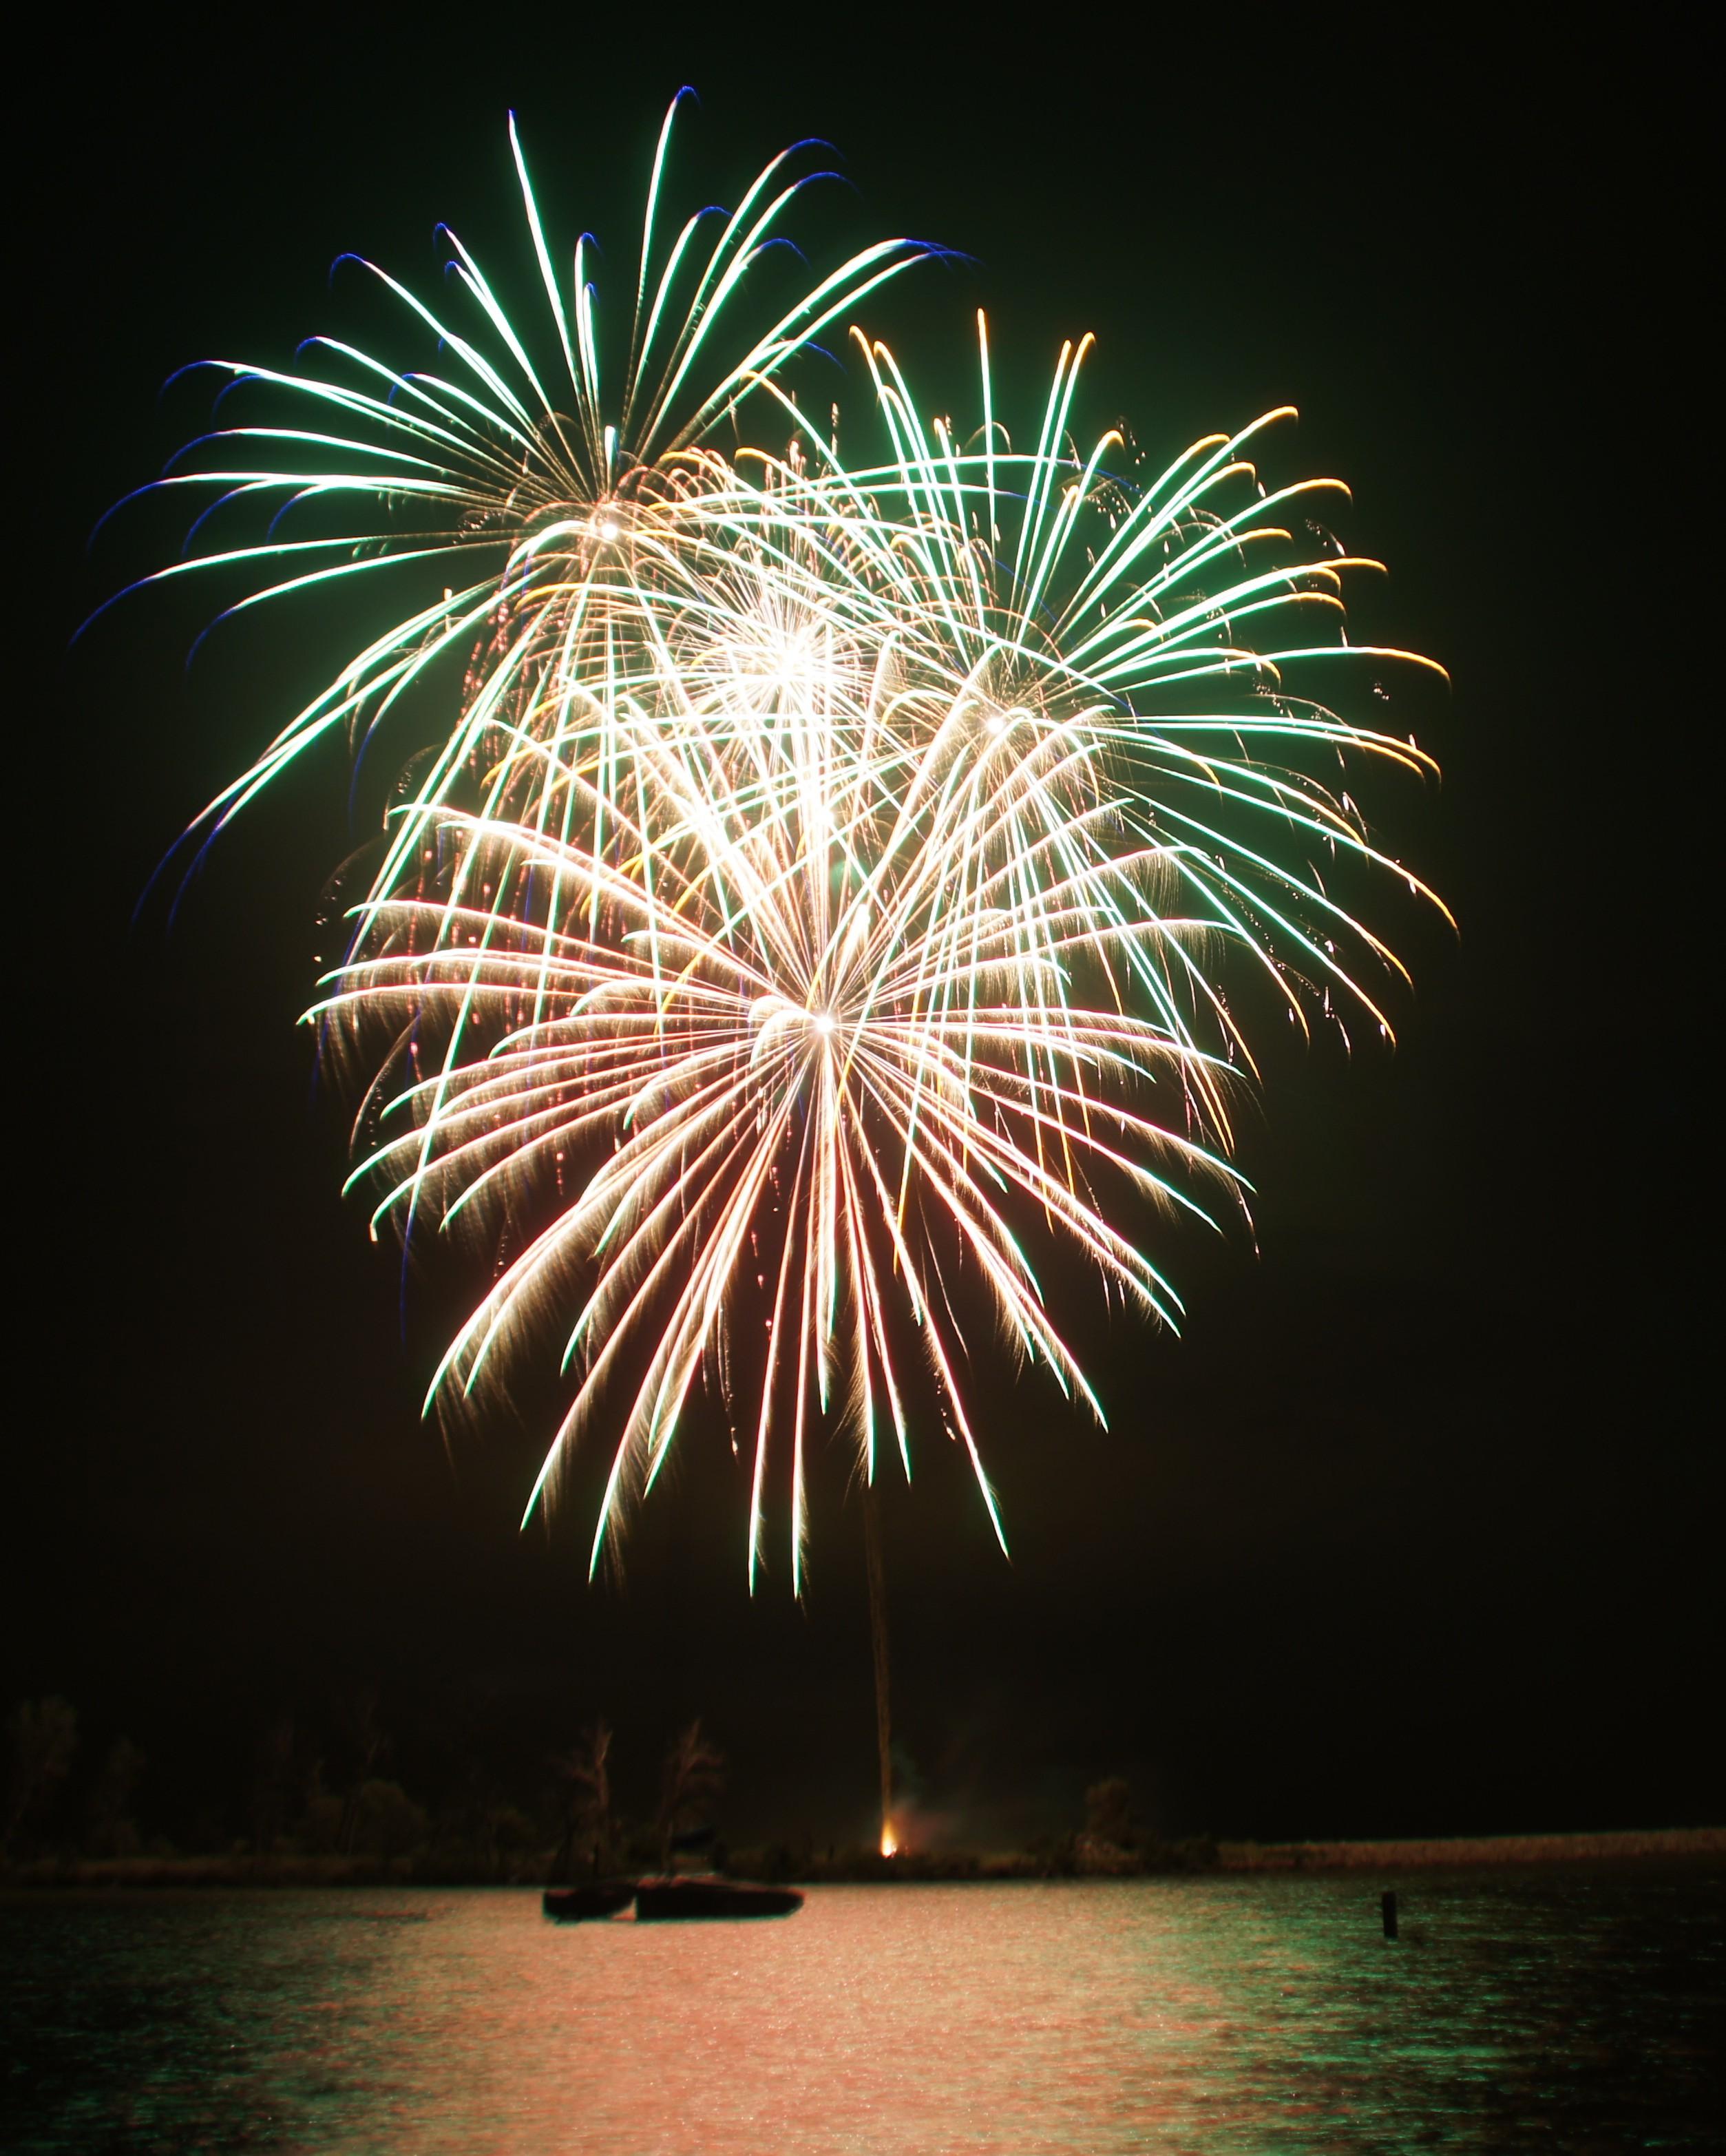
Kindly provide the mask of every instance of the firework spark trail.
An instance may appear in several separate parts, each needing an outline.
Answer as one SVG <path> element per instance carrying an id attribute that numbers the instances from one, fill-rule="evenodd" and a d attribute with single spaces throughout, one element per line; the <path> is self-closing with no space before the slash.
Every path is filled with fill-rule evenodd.
<path id="1" fill-rule="evenodd" d="M 366 947 L 339 973 L 320 1015 L 331 1021 L 438 1012 L 496 1045 L 407 1086 L 395 1105 L 414 1121 L 364 1165 L 389 1183 L 380 1214 L 408 1204 L 446 1219 L 489 1199 L 504 1207 L 535 1163 L 614 1141 L 581 1194 L 507 1270 L 453 1343 L 438 1381 L 470 1384 L 585 1268 L 599 1275 L 566 1348 L 585 1373 L 540 1476 L 542 1486 L 596 1411 L 630 1340 L 653 1332 L 649 1366 L 623 1420 L 593 1558 L 633 1476 L 646 1488 L 662 1468 L 691 1385 L 724 1327 L 758 1320 L 741 1275 L 765 1238 L 779 1248 L 758 1421 L 750 1564 L 759 1563 L 762 1473 L 781 1394 L 791 1424 L 795 1578 L 801 1575 L 809 1394 L 856 1424 L 873 1472 L 877 1379 L 903 1453 L 909 1447 L 895 1306 L 909 1322 L 1001 1532 L 955 1373 L 967 1353 L 939 1275 L 956 1244 L 982 1272 L 1008 1337 L 1096 1407 L 1080 1368 L 1047 1314 L 1012 1215 L 1025 1203 L 1074 1242 L 1129 1300 L 1165 1317 L 1178 1306 L 1165 1281 L 1094 1202 L 1091 1178 L 1111 1173 L 1160 1200 L 1196 1208 L 1171 1171 L 1227 1175 L 1219 1155 L 1130 1105 L 1131 1095 L 1172 1077 L 1185 1106 L 1220 1083 L 1215 1064 L 1176 1029 L 1128 1011 L 1116 976 L 1124 961 L 1181 931 L 1142 901 L 1141 883 L 1161 865 L 1155 849 L 1085 850 L 1087 828 L 1114 811 L 1106 792 L 1027 846 L 1025 803 L 1058 797 L 1078 753 L 1059 729 L 1025 727 L 1017 745 L 960 724 L 996 782 L 957 783 L 950 725 L 936 730 L 885 814 L 878 768 L 856 756 L 852 732 L 799 713 L 776 732 L 788 781 L 734 794 L 716 767 L 692 788 L 680 761 L 638 741 L 653 816 L 701 836 L 687 865 L 633 828 L 635 855 L 662 862 L 655 894 L 592 853 L 515 824 L 447 814 L 458 880 L 499 890 L 535 872 L 569 895 L 563 921 L 538 924 L 427 896 L 370 906 Z"/>
<path id="2" fill-rule="evenodd" d="M 774 516 L 771 501 L 706 444 L 833 323 L 930 250 L 910 239 L 881 240 L 849 259 L 761 326 L 748 312 L 763 259 L 783 246 L 786 215 L 825 172 L 794 172 L 797 145 L 763 169 L 734 212 L 699 211 L 663 246 L 659 196 L 679 93 L 662 128 L 644 221 L 628 358 L 614 395 L 601 388 L 597 294 L 579 242 L 569 304 L 557 280 L 513 119 L 510 131 L 525 214 L 562 367 L 548 385 L 474 257 L 447 227 L 451 272 L 498 352 L 376 264 L 355 258 L 437 346 L 438 369 L 402 369 L 334 336 L 313 336 L 305 347 L 329 372 L 290 372 L 238 362 L 207 362 L 235 389 L 269 393 L 309 410 L 318 423 L 230 424 L 197 438 L 142 495 L 210 495 L 187 536 L 185 558 L 141 579 L 133 590 L 211 572 L 259 572 L 264 579 L 218 619 L 399 571 L 449 577 L 448 589 L 397 619 L 348 665 L 205 809 L 192 834 L 218 832 L 297 758 L 335 731 L 366 742 L 405 701 L 460 669 L 459 715 L 417 788 L 419 803 L 434 812 L 502 718 L 577 722 L 622 790 L 612 712 L 638 687 L 633 667 L 664 646 L 670 624 L 715 601 L 713 569 L 740 530 L 757 533 Z M 208 549 L 210 528 L 259 505 L 272 511 L 264 539 Z M 420 834 L 408 819 L 378 879 L 388 889 Z M 318 511 L 346 511 L 335 531 L 284 537 Z M 202 462 L 239 449 L 292 461 L 257 465 Z"/>
<path id="3" fill-rule="evenodd" d="M 749 1577 L 760 1570 L 770 1460 L 790 1469 L 792 1583 L 802 1582 L 811 1438 L 824 1424 L 850 1433 L 871 1482 L 887 1430 L 908 1473 L 924 1399 L 968 1454 L 997 1537 L 1006 1537 L 960 1387 L 969 1308 L 1102 1414 L 1044 1299 L 1030 1244 L 1081 1252 L 1109 1294 L 1172 1324 L 1175 1291 L 1116 1217 L 1244 1205 L 1227 1154 L 1253 1055 L 1230 984 L 1256 970 L 1300 1024 L 1357 1009 L 1389 1034 L 1375 984 L 1395 955 L 1328 885 L 1319 859 L 1423 886 L 1377 847 L 1345 784 L 1351 761 L 1431 769 L 1413 743 L 1350 721 L 1307 685 L 1329 666 L 1431 663 L 1342 635 L 1342 577 L 1360 569 L 1305 514 L 1336 482 L 1261 483 L 1257 441 L 1283 412 L 1200 441 L 1149 481 L 1117 430 L 1079 452 L 1073 420 L 1089 339 L 1063 347 L 1029 451 L 1001 425 L 981 316 L 977 432 L 924 414 L 893 352 L 853 331 L 873 404 L 874 460 L 848 465 L 781 378 L 810 341 L 929 249 L 899 240 L 866 249 L 759 331 L 743 329 L 743 284 L 809 178 L 776 159 L 707 246 L 699 215 L 665 249 L 656 237 L 673 107 L 653 165 L 627 362 L 602 394 L 598 322 L 581 241 L 566 306 L 519 149 L 524 205 L 561 362 L 554 395 L 475 261 L 451 234 L 455 273 L 491 349 L 376 272 L 443 354 L 438 372 L 404 372 L 334 339 L 313 341 L 339 376 L 228 367 L 233 380 L 310 401 L 340 431 L 247 424 L 193 445 L 264 444 L 298 465 L 170 472 L 166 488 L 215 490 L 207 520 L 256 501 L 276 505 L 264 542 L 192 556 L 146 582 L 218 567 L 264 572 L 241 608 L 401 567 L 452 583 L 390 624 L 215 801 L 197 828 L 217 830 L 332 728 L 368 743 L 399 711 L 455 688 L 451 720 L 405 785 L 315 1017 L 328 1047 L 370 1068 L 356 1180 L 380 1189 L 373 1229 L 473 1230 L 509 1260 L 443 1358 L 427 1405 L 470 1397 L 556 1327 L 572 1391 L 527 1508 L 556 1490 L 578 1440 L 604 1420 L 614 1439 L 592 1563 L 663 1467 L 694 1389 L 709 1383 L 753 1427 Z M 381 500 L 389 514 L 329 536 L 279 537 L 281 520 Z M 772 415 L 787 440 L 719 453 L 710 438 L 745 408 Z"/>

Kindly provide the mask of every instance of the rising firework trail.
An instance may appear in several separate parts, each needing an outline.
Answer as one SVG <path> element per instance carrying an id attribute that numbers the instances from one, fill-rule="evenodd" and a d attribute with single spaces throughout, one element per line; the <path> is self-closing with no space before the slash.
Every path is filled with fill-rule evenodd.
<path id="1" fill-rule="evenodd" d="M 1344 717 L 1332 705 L 1339 667 L 1377 677 L 1417 656 L 1345 640 L 1343 579 L 1375 566 L 1345 556 L 1314 520 L 1335 482 L 1265 485 L 1257 460 L 1278 411 L 1150 470 L 1119 430 L 1081 445 L 1074 413 L 1089 340 L 1062 347 L 1047 396 L 1017 444 L 1001 411 L 980 316 L 976 407 L 964 426 L 929 411 L 887 346 L 852 329 L 863 418 L 818 423 L 796 391 L 811 346 L 930 249 L 899 239 L 868 248 L 755 323 L 762 261 L 812 177 L 788 151 L 725 213 L 661 228 L 672 108 L 654 159 L 626 352 L 606 377 L 586 239 L 558 268 L 511 128 L 545 319 L 530 335 L 453 238 L 461 326 L 376 272 L 438 355 L 430 372 L 316 339 L 314 370 L 224 369 L 264 413 L 202 438 L 158 486 L 209 496 L 189 557 L 146 583 L 222 567 L 257 574 L 243 608 L 364 584 L 378 593 L 382 626 L 205 814 L 211 834 L 329 732 L 431 732 L 398 795 L 313 1015 L 328 1054 L 365 1074 L 354 1183 L 372 1193 L 374 1231 L 481 1245 L 494 1276 L 436 1368 L 426 1404 L 461 1409 L 508 1372 L 549 1353 L 566 1392 L 525 1514 L 554 1496 L 590 1440 L 607 1455 L 590 1554 L 597 1568 L 704 1399 L 749 1463 L 747 1563 L 752 1589 L 766 1561 L 771 1491 L 788 1488 L 790 1580 L 804 1582 L 812 1445 L 824 1432 L 849 1442 L 865 1485 L 937 1430 L 963 1449 L 1001 1548 L 1006 1547 L 965 1378 L 993 1337 L 1100 1418 L 1104 1411 L 1042 1284 L 1058 1256 L 1079 1259 L 1103 1295 L 1172 1326 L 1181 1306 L 1146 1238 L 1159 1218 L 1240 1215 L 1247 1194 L 1230 1156 L 1265 1011 L 1389 1034 L 1380 983 L 1401 969 L 1355 897 L 1376 878 L 1433 896 L 1375 842 L 1349 788 L 1363 763 L 1430 769 L 1414 743 Z M 877 1631 L 883 1813 L 889 1805 L 885 1631 Z M 220 545 L 218 527 L 263 504 L 265 536 Z"/>

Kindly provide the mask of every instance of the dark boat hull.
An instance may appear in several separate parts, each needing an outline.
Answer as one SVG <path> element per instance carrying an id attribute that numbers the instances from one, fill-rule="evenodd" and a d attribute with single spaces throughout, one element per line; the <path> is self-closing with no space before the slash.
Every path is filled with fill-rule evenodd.
<path id="1" fill-rule="evenodd" d="M 594 1881 L 566 1889 L 547 1888 L 542 1894 L 543 1914 L 561 1922 L 608 1918 L 626 1908 L 635 1892 L 634 1882 L 627 1881 Z"/>
<path id="2" fill-rule="evenodd" d="M 643 1921 L 714 1920 L 786 1916 L 802 1907 L 804 1897 L 799 1891 L 718 1878 L 691 1878 L 643 1881 L 637 1886 L 635 1896 L 638 1919 Z"/>

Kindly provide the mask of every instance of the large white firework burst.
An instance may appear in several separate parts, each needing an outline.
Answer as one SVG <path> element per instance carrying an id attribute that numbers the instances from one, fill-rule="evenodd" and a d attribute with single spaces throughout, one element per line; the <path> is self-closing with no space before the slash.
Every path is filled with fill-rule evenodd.
<path id="1" fill-rule="evenodd" d="M 1180 1303 L 1143 1241 L 1162 1210 L 1241 1208 L 1245 1187 L 1229 1163 L 1238 1097 L 1255 1071 L 1241 986 L 1257 975 L 1293 1018 L 1391 1024 L 1375 985 L 1397 961 L 1343 896 L 1365 870 L 1426 888 L 1377 846 L 1347 786 L 1362 759 L 1429 769 L 1414 743 L 1344 718 L 1319 691 L 1333 665 L 1430 665 L 1343 635 L 1344 556 L 1306 515 L 1334 481 L 1265 488 L 1254 445 L 1280 413 L 1200 441 L 1152 478 L 1115 431 L 1080 449 L 1073 419 L 1086 343 L 1063 347 L 1032 446 L 1017 446 L 998 418 L 982 317 L 979 407 L 968 431 L 923 411 L 888 348 L 855 331 L 873 451 L 853 461 L 795 399 L 786 371 L 809 341 L 925 250 L 904 241 L 866 249 L 706 371 L 716 331 L 799 186 L 776 161 L 701 254 L 699 218 L 655 251 L 669 115 L 653 172 L 629 352 L 614 403 L 604 398 L 581 245 L 566 306 L 523 168 L 524 198 L 563 367 L 555 396 L 470 257 L 456 268 L 493 341 L 489 355 L 386 280 L 441 341 L 449 372 L 397 372 L 342 344 L 324 348 L 371 387 L 233 371 L 327 405 L 351 431 L 238 427 L 223 434 L 346 456 L 341 468 L 176 473 L 166 481 L 316 512 L 330 501 L 366 504 L 366 535 L 266 542 L 190 560 L 289 566 L 254 601 L 398 564 L 458 565 L 444 595 L 388 624 L 209 812 L 218 826 L 331 726 L 373 730 L 443 674 L 451 714 L 396 808 L 315 1017 L 328 1044 L 368 1068 L 356 1181 L 410 1240 L 470 1233 L 496 1257 L 492 1283 L 442 1359 L 427 1403 L 468 1401 L 555 1339 L 568 1391 L 527 1511 L 555 1490 L 590 1434 L 610 1453 L 593 1563 L 704 1395 L 752 1454 L 748 1565 L 757 1577 L 771 1463 L 789 1464 L 793 1582 L 803 1578 L 809 1451 L 819 1429 L 841 1433 L 872 1480 L 884 1448 L 910 1470 L 920 1420 L 962 1442 L 1006 1547 L 967 1394 L 971 1365 L 1004 1348 L 1103 1413 L 1044 1296 L 1038 1252 L 1078 1252 L 1108 1294 L 1172 1323 Z M 714 445 L 746 408 L 766 439 Z M 343 556 L 300 571 L 295 547 Z"/>

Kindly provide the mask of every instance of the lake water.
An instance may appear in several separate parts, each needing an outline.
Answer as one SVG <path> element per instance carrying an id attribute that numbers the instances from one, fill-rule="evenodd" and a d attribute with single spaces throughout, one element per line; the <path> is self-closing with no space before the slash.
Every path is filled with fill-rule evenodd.
<path id="1" fill-rule="evenodd" d="M 797 2152 L 1158 2152 L 1257 2156 L 1262 2152 L 1700 2150 L 1721 2147 L 1726 1879 L 1690 1873 L 1551 1871 L 1401 1878 L 1401 1941 L 1382 1939 L 1376 1877 L 1275 1877 L 815 1890 L 789 1921 L 708 1926 L 548 1925 L 525 1891 L 392 1891 L 14 1898 L 0 1905 L 0 2001 L 8 2151 L 388 2151 L 393 2156 L 601 2151 L 763 2156 Z"/>

